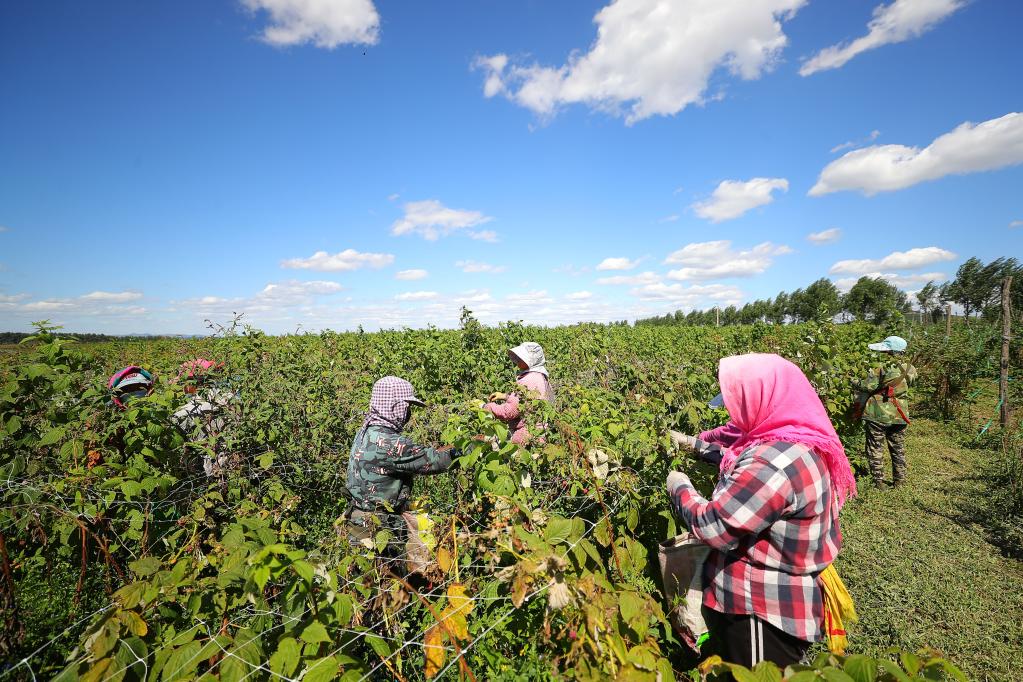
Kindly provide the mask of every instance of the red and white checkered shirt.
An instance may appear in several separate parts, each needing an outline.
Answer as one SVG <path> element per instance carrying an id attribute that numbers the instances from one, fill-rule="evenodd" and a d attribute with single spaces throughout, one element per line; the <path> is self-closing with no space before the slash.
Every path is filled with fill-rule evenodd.
<path id="1" fill-rule="evenodd" d="M 841 534 L 831 492 L 830 476 L 825 461 L 803 445 L 776 442 L 749 447 L 741 454 L 734 468 L 720 479 L 709 502 L 687 483 L 674 490 L 673 505 L 692 533 L 713 548 L 705 564 L 704 605 L 721 613 L 754 615 L 805 642 L 823 640 L 824 602 L 817 576 L 836 558 L 841 544 Z"/>

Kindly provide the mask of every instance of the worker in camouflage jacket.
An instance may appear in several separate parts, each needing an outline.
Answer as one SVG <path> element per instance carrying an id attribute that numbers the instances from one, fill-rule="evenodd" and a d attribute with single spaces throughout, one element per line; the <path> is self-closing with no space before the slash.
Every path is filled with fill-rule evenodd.
<path id="1" fill-rule="evenodd" d="M 887 443 L 893 466 L 893 485 L 898 486 L 905 481 L 907 469 L 905 453 L 905 431 L 910 422 L 908 398 L 908 387 L 917 379 L 917 371 L 908 360 L 901 359 L 908 345 L 902 337 L 892 336 L 881 342 L 869 344 L 870 349 L 885 355 L 885 359 L 856 387 L 860 392 L 857 407 L 865 426 L 866 452 L 873 480 L 878 487 L 885 487 L 884 476 L 884 448 Z"/>
<path id="2" fill-rule="evenodd" d="M 377 530 L 382 527 L 391 531 L 390 553 L 394 553 L 404 546 L 406 525 L 401 515 L 407 510 L 415 474 L 431 475 L 442 473 L 449 468 L 457 452 L 451 448 L 434 448 L 417 444 L 401 433 L 409 420 L 412 405 L 423 406 L 409 381 L 389 375 L 380 379 L 373 386 L 369 411 L 352 445 L 347 470 L 347 487 L 352 497 L 347 514 L 347 530 L 353 543 L 374 538 Z"/>

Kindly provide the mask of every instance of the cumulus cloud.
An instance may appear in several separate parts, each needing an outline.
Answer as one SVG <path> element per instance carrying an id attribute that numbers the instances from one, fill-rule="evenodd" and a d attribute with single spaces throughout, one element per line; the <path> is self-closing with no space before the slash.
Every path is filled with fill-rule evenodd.
<path id="1" fill-rule="evenodd" d="M 788 246 L 764 242 L 748 250 L 735 251 L 730 240 L 718 240 L 708 242 L 692 243 L 670 254 L 664 264 L 684 266 L 668 272 L 667 277 L 674 280 L 704 280 L 754 276 L 762 273 L 770 267 L 775 257 L 793 252 Z"/>
<path id="2" fill-rule="evenodd" d="M 802 76 L 808 76 L 819 71 L 839 68 L 859 54 L 889 44 L 902 42 L 920 36 L 957 10 L 966 5 L 966 0 L 896 0 L 888 5 L 880 5 L 874 9 L 873 16 L 867 27 L 868 33 L 854 41 L 825 48 L 804 63 L 799 71 Z"/>
<path id="3" fill-rule="evenodd" d="M 805 0 L 690 0 L 683 2 L 664 2 L 660 0 L 614 0 L 596 14 L 597 37 L 587 52 L 573 52 L 564 65 L 553 67 L 536 64 L 512 64 L 504 53 L 477 58 L 474 66 L 485 73 L 484 96 L 501 95 L 543 117 L 551 117 L 561 105 L 580 103 L 624 117 L 628 124 L 656 115 L 673 115 L 692 104 L 703 103 L 710 77 L 721 68 L 744 80 L 756 79 L 773 65 L 787 41 L 781 25 L 805 4 Z"/>
<path id="4" fill-rule="evenodd" d="M 403 270 L 396 273 L 395 278 L 399 280 L 411 281 L 412 280 L 419 280 L 428 277 L 428 271 L 424 269 L 409 269 L 407 270 Z"/>
<path id="5" fill-rule="evenodd" d="M 507 271 L 507 266 L 500 266 L 487 263 L 470 260 L 460 260 L 454 264 L 465 273 L 480 273 L 497 274 Z"/>
<path id="6" fill-rule="evenodd" d="M 88 301 L 96 301 L 112 303 L 122 303 L 137 300 L 144 296 L 141 292 L 132 291 L 116 292 L 95 291 L 81 296 L 82 299 Z"/>
<path id="7" fill-rule="evenodd" d="M 826 244 L 835 242 L 839 240 L 841 236 L 841 228 L 831 228 L 825 230 L 808 234 L 807 239 L 816 245 Z"/>
<path id="8" fill-rule="evenodd" d="M 662 281 L 662 277 L 651 271 L 647 271 L 633 275 L 620 275 L 601 278 L 596 280 L 597 284 L 606 285 L 621 285 L 636 286 L 657 283 Z"/>
<path id="9" fill-rule="evenodd" d="M 391 230 L 393 235 L 418 234 L 427 240 L 434 241 L 441 237 L 484 224 L 494 219 L 478 211 L 445 207 L 439 200 L 430 200 L 409 202 L 404 205 L 405 215 L 393 223 Z M 474 231 L 469 235 L 486 240 L 496 240 L 496 234 L 489 231 Z"/>
<path id="10" fill-rule="evenodd" d="M 865 139 L 857 141 L 850 141 L 837 145 L 830 150 L 831 153 L 836 153 L 843 150 L 860 146 L 876 140 L 881 134 L 879 130 L 873 130 Z"/>
<path id="11" fill-rule="evenodd" d="M 772 203 L 774 199 L 772 192 L 779 190 L 783 192 L 787 191 L 789 184 L 785 178 L 767 178 L 759 177 L 746 181 L 728 180 L 722 181 L 707 200 L 692 205 L 698 216 L 716 223 L 736 218 L 754 208 Z"/>
<path id="12" fill-rule="evenodd" d="M 631 290 L 631 294 L 642 300 L 666 302 L 677 308 L 692 309 L 709 305 L 738 305 L 743 301 L 744 295 L 738 287 L 719 284 L 701 285 L 684 285 L 680 283 L 669 284 L 661 282 L 642 286 Z"/>
<path id="13" fill-rule="evenodd" d="M 965 122 L 954 130 L 939 137 L 924 149 L 894 144 L 872 146 L 849 152 L 824 167 L 809 196 L 819 196 L 837 191 L 857 190 L 867 195 L 903 189 L 919 183 L 950 175 L 971 173 L 992 170 L 1023 163 L 1023 114 L 1015 112 L 977 124 Z"/>
<path id="14" fill-rule="evenodd" d="M 588 291 L 579 291 L 570 293 L 565 296 L 566 299 L 576 301 L 586 300 L 592 298 L 593 294 Z"/>
<path id="15" fill-rule="evenodd" d="M 439 297 L 439 293 L 434 291 L 416 291 L 412 292 L 406 292 L 396 295 L 395 299 L 399 301 L 422 301 L 435 299 Z"/>
<path id="16" fill-rule="evenodd" d="M 321 48 L 333 49 L 343 44 L 376 44 L 379 38 L 379 16 L 372 0 L 241 0 L 242 4 L 253 12 L 264 11 L 269 15 L 269 25 L 262 31 L 262 40 L 276 46 L 289 46 L 309 43 Z"/>
<path id="17" fill-rule="evenodd" d="M 304 299 L 311 296 L 334 294 L 344 289 L 339 283 L 330 281 L 304 281 L 290 280 L 283 282 L 267 284 L 256 296 L 265 300 L 274 300 L 291 302 Z"/>
<path id="18" fill-rule="evenodd" d="M 904 252 L 894 252 L 880 259 L 841 260 L 832 265 L 829 272 L 833 274 L 855 274 L 859 275 L 887 270 L 908 270 L 920 268 L 936 263 L 954 260 L 957 256 L 954 252 L 934 246 L 914 248 Z"/>
<path id="19" fill-rule="evenodd" d="M 639 259 L 633 260 L 623 257 L 609 257 L 604 259 L 601 263 L 596 266 L 596 269 L 602 271 L 618 271 L 634 269 L 640 262 Z"/>
<path id="20" fill-rule="evenodd" d="M 904 274 L 873 272 L 869 272 L 856 277 L 841 278 L 834 281 L 837 288 L 844 292 L 852 288 L 860 277 L 864 276 L 876 279 L 884 279 L 900 289 L 907 289 L 920 286 L 932 281 L 937 283 L 946 281 L 948 277 L 945 273 L 937 272 L 931 272 L 916 274 Z"/>
<path id="21" fill-rule="evenodd" d="M 395 257 L 391 254 L 375 253 L 362 253 L 352 249 L 347 249 L 335 254 L 330 254 L 325 251 L 318 251 L 308 258 L 293 258 L 282 261 L 281 267 L 288 269 L 303 269 L 317 271 L 352 271 L 367 267 L 378 269 L 393 263 Z"/>
<path id="22" fill-rule="evenodd" d="M 468 231 L 467 235 L 472 239 L 491 243 L 495 243 L 499 241 L 497 233 L 492 230 L 481 230 L 479 231 Z"/>

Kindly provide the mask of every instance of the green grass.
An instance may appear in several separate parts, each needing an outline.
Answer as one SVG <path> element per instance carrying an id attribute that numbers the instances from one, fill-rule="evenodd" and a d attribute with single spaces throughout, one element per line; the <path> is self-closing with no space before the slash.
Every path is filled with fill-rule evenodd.
<path id="1" fill-rule="evenodd" d="M 928 645 L 938 650 L 963 669 L 971 680 L 1023 680 L 1023 563 L 1006 556 L 1002 549 L 990 542 L 990 531 L 982 519 L 997 514 L 990 491 L 990 461 L 1001 454 L 991 451 L 963 449 L 944 426 L 932 421 L 916 420 L 910 428 L 907 450 L 910 468 L 908 485 L 893 490 L 877 490 L 864 480 L 859 498 L 851 502 L 842 512 L 844 545 L 836 566 L 853 595 L 860 622 L 850 627 L 850 652 L 879 656 L 892 646 L 914 650 Z"/>

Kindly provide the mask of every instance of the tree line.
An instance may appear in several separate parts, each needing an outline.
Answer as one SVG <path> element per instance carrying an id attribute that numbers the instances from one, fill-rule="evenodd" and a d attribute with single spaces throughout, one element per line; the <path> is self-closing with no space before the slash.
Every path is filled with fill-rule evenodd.
<path id="1" fill-rule="evenodd" d="M 738 307 L 734 305 L 686 312 L 680 310 L 660 316 L 638 319 L 636 325 L 734 325 L 760 322 L 778 324 L 802 322 L 824 317 L 863 320 L 877 324 L 885 324 L 898 315 L 917 312 L 924 318 L 935 322 L 944 318 L 947 303 L 957 304 L 965 317 L 998 318 L 1001 302 L 1001 283 L 1008 275 L 1013 277 L 1011 293 L 1013 308 L 1018 311 L 1023 309 L 1023 266 L 1015 257 L 1002 257 L 986 263 L 973 256 L 958 268 L 955 279 L 939 285 L 930 280 L 911 297 L 905 292 L 883 278 L 862 276 L 844 295 L 829 278 L 821 278 L 806 287 L 790 292 L 782 291 L 772 299 L 759 299 Z"/>

